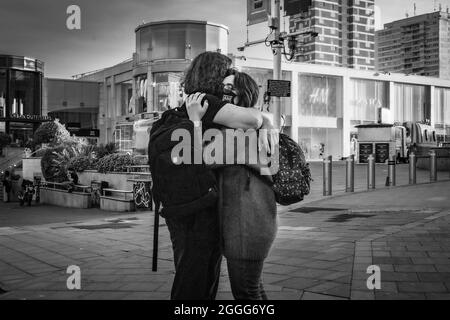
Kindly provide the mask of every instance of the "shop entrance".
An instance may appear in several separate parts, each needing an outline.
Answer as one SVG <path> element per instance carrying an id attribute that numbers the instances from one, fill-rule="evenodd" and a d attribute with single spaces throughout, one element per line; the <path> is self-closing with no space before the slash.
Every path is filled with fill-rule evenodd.
<path id="1" fill-rule="evenodd" d="M 12 146 L 21 147 L 25 147 L 27 143 L 28 142 L 33 139 L 34 132 L 33 127 L 34 127 L 33 123 L 14 122 L 10 122 L 9 125 L 9 131 L 11 138 L 12 142 L 11 144 Z"/>

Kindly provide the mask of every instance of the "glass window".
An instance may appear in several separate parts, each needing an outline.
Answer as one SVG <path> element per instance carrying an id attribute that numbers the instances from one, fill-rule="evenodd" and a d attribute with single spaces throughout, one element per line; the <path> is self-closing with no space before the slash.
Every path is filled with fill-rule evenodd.
<path id="1" fill-rule="evenodd" d="M 263 6 L 263 1 L 261 0 L 254 0 L 253 3 L 254 8 L 255 10 L 257 9 L 261 9 Z"/>
<path id="2" fill-rule="evenodd" d="M 116 84 L 115 95 L 116 93 L 116 106 L 117 116 L 123 116 L 129 114 L 127 113 L 131 113 L 130 109 L 130 105 L 132 97 L 132 80 L 128 80 L 130 81 L 123 82 Z"/>
<path id="3" fill-rule="evenodd" d="M 7 74 L 6 70 L 4 70 L 0 69 L 0 118 L 2 117 L 6 117 L 6 90 L 7 78 Z"/>
<path id="4" fill-rule="evenodd" d="M 394 122 L 404 122 L 411 121 L 413 122 L 422 121 L 430 118 L 430 108 L 428 90 L 425 86 L 405 84 L 395 83 L 394 86 Z"/>
<path id="5" fill-rule="evenodd" d="M 299 113 L 301 116 L 318 117 L 342 117 L 342 79 L 335 77 L 301 74 L 299 76 Z"/>
<path id="6" fill-rule="evenodd" d="M 242 67 L 241 71 L 246 73 L 250 75 L 254 79 L 258 85 L 260 89 L 258 101 L 256 105 L 259 107 L 264 107 L 264 94 L 267 90 L 267 79 L 273 79 L 273 71 L 270 69 L 254 68 Z M 291 108 L 291 98 L 281 98 L 281 115 L 292 115 Z M 282 80 L 291 80 L 292 74 L 288 71 L 282 71 Z"/>
<path id="7" fill-rule="evenodd" d="M 389 108 L 387 101 L 388 83 L 377 81 L 357 79 L 351 79 L 350 94 L 351 120 L 368 121 L 377 121 L 378 117 L 378 108 Z"/>
<path id="8" fill-rule="evenodd" d="M 186 35 L 186 47 L 187 45 L 186 54 L 186 59 L 194 59 L 198 55 L 206 50 L 206 30 L 205 25 L 191 24 L 185 26 L 187 34 Z"/>
<path id="9" fill-rule="evenodd" d="M 32 115 L 39 115 L 41 111 L 40 77 L 40 74 L 36 73 L 15 70 L 11 70 L 11 88 L 10 86 L 11 97 L 9 101 L 11 113 L 21 115 L 27 114 Z"/>
<path id="10" fill-rule="evenodd" d="M 151 49 L 151 53 L 150 60 L 166 59 L 168 55 L 169 38 L 169 34 L 168 30 L 166 26 L 152 26 Z"/>
<path id="11" fill-rule="evenodd" d="M 183 91 L 180 84 L 182 75 L 182 73 L 178 72 L 171 72 L 169 73 L 155 73 L 154 75 L 153 95 L 153 104 L 157 111 L 163 111 L 181 106 L 183 102 Z"/>
<path id="12" fill-rule="evenodd" d="M 167 58 L 172 59 L 184 59 L 185 57 L 186 36 L 185 31 L 185 25 L 176 24 L 169 27 L 168 42 L 168 51 Z"/>
<path id="13" fill-rule="evenodd" d="M 305 154 L 306 160 L 317 160 L 325 158 L 331 155 L 335 159 L 340 159 L 342 156 L 342 129 L 326 128 L 306 128 L 298 128 L 299 138 L 299 144 L 302 148 Z"/>

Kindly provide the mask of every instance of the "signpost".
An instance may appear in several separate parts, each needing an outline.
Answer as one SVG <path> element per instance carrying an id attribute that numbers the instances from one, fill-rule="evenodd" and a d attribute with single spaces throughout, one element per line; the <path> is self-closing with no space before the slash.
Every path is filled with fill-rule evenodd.
<path id="1" fill-rule="evenodd" d="M 270 80 L 269 78 L 267 88 L 267 94 L 272 97 L 290 97 L 291 95 L 291 81 L 283 80 Z"/>

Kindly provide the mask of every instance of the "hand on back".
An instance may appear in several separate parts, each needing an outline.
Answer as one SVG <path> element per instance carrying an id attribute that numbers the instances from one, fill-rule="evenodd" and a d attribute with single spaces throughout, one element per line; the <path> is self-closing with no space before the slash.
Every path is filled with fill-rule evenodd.
<path id="1" fill-rule="evenodd" d="M 204 93 L 197 92 L 188 96 L 185 102 L 186 103 L 186 107 L 189 118 L 192 121 L 201 121 L 201 120 L 205 114 L 208 108 L 208 102 L 206 99 L 203 104 L 201 103 L 206 94 Z"/>

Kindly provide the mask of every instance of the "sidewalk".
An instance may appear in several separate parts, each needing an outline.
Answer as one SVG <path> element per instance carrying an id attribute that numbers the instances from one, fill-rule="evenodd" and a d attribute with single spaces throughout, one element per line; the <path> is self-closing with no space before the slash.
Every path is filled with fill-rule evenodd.
<path id="1" fill-rule="evenodd" d="M 450 299 L 450 181 L 385 189 L 339 196 L 315 201 L 308 199 L 296 208 L 280 210 L 278 235 L 264 268 L 264 282 L 269 299 Z M 151 271 L 153 214 L 148 212 L 101 217 L 82 221 L 0 228 L 0 299 L 168 299 L 173 278 L 172 252 L 167 228 L 161 219 L 158 273 Z M 69 265 L 78 265 L 81 269 L 81 290 L 69 291 L 66 286 L 67 277 L 66 270 Z M 369 290 L 365 284 L 369 275 L 366 271 L 369 265 L 378 265 L 381 269 L 381 290 Z M 232 299 L 225 263 L 223 263 L 218 299 Z M 3 213 L 4 206 L 0 206 L 0 217 Z"/>

